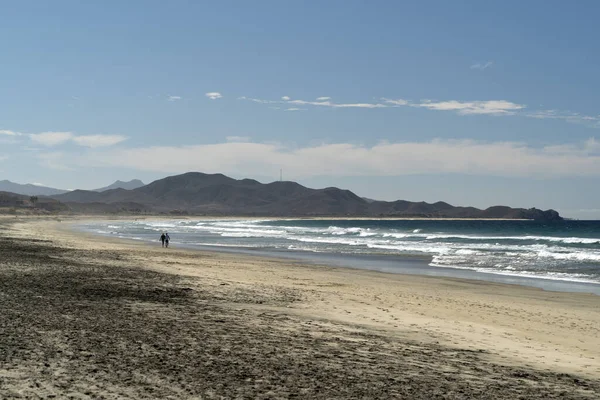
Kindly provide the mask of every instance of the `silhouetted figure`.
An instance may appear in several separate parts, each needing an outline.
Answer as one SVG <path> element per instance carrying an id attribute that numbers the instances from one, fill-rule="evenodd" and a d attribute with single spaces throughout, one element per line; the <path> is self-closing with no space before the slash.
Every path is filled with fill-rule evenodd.
<path id="1" fill-rule="evenodd" d="M 169 245 L 170 237 L 168 233 L 165 233 L 165 247 L 168 247 Z"/>
<path id="2" fill-rule="evenodd" d="M 160 237 L 160 241 L 162 242 L 162 247 L 165 247 L 166 236 L 165 233 L 162 233 Z M 168 241 L 167 244 L 168 246 Z"/>

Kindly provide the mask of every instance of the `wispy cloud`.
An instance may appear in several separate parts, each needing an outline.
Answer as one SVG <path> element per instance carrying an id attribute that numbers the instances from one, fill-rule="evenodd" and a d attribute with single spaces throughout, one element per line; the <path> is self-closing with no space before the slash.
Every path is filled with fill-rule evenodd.
<path id="1" fill-rule="evenodd" d="M 444 111 L 454 111 L 461 115 L 479 114 L 498 115 L 513 115 L 516 111 L 524 109 L 526 105 L 517 104 L 509 101 L 503 100 L 477 101 L 463 102 L 452 100 L 450 101 L 442 101 L 440 102 L 428 101 L 417 104 L 408 104 L 413 107 L 423 107 L 431 110 Z"/>
<path id="2" fill-rule="evenodd" d="M 286 96 L 283 96 L 290 100 L 275 101 L 244 97 L 240 97 L 241 100 L 247 100 L 263 104 L 279 103 L 289 105 L 314 106 L 319 107 L 342 108 L 365 108 L 369 109 L 399 107 L 405 106 L 426 108 L 431 110 L 444 111 L 454 111 L 461 115 L 478 114 L 501 115 L 512 115 L 517 111 L 525 108 L 526 106 L 503 100 L 475 101 L 462 102 L 457 100 L 441 101 L 423 100 L 419 102 L 414 102 L 404 99 L 399 99 L 381 98 L 382 103 L 336 103 L 331 101 L 329 97 L 320 97 L 315 101 L 311 101 L 296 99 L 293 100 Z"/>
<path id="3" fill-rule="evenodd" d="M 32 141 L 38 144 L 46 146 L 54 146 L 68 141 L 73 138 L 73 134 L 70 132 L 44 132 L 39 134 L 30 134 L 29 136 Z"/>
<path id="4" fill-rule="evenodd" d="M 286 103 L 297 105 L 307 105 L 327 107 L 336 108 L 367 108 L 371 109 L 376 108 L 386 108 L 387 106 L 383 104 L 375 103 L 334 103 L 330 101 L 315 101 L 295 100 L 291 100 Z"/>
<path id="5" fill-rule="evenodd" d="M 117 135 L 84 135 L 80 136 L 76 135 L 71 132 L 45 132 L 38 134 L 30 134 L 29 137 L 35 143 L 45 146 L 50 147 L 65 143 L 70 141 L 81 146 L 90 148 L 111 146 L 127 139 L 125 136 Z"/>
<path id="6" fill-rule="evenodd" d="M 93 148 L 100 147 L 105 147 L 114 145 L 123 142 L 128 138 L 120 135 L 87 135 L 85 136 L 74 136 L 72 139 L 74 142 L 81 146 Z"/>
<path id="7" fill-rule="evenodd" d="M 15 136 L 21 136 L 22 134 L 22 133 L 14 131 L 8 130 L 0 130 L 0 135 Z"/>
<path id="8" fill-rule="evenodd" d="M 245 100 L 261 104 L 280 104 L 286 102 L 284 101 L 264 100 L 265 99 L 252 98 L 244 96 L 240 96 L 242 97 L 238 97 L 238 100 Z M 290 98 L 286 96 L 284 96 L 284 98 L 287 97 L 288 99 Z"/>
<path id="9" fill-rule="evenodd" d="M 583 114 L 566 111 L 552 110 L 539 110 L 528 113 L 524 115 L 531 118 L 542 119 L 554 119 L 563 120 L 567 122 L 574 123 L 584 124 L 590 126 L 600 128 L 600 115 L 596 116 L 585 115 Z"/>
<path id="10" fill-rule="evenodd" d="M 219 99 L 223 97 L 221 93 L 217 92 L 207 92 L 209 93 L 205 93 L 205 96 L 212 100 L 214 100 Z"/>
<path id="11" fill-rule="evenodd" d="M 288 108 L 283 111 L 298 111 L 307 110 L 305 109 L 295 107 L 290 107 L 292 108 Z"/>
<path id="12" fill-rule="evenodd" d="M 402 99 L 395 99 L 381 98 L 381 100 L 385 103 L 395 106 L 404 106 L 409 105 L 409 101 Z"/>
<path id="13" fill-rule="evenodd" d="M 492 66 L 494 62 L 490 61 L 486 61 L 488 62 L 481 63 L 479 62 L 474 64 L 470 66 L 470 69 L 484 70 Z"/>
<path id="14" fill-rule="evenodd" d="M 600 176 L 600 146 L 596 139 L 541 147 L 535 147 L 517 142 L 484 142 L 465 139 L 461 140 L 435 140 L 420 142 L 383 142 L 373 146 L 368 146 L 345 143 L 324 144 L 302 147 L 288 146 L 281 144 L 232 141 L 225 143 L 202 145 L 129 148 L 112 151 L 95 151 L 71 160 L 75 165 L 117 167 L 124 167 L 142 170 L 178 173 L 193 170 L 250 175 L 262 175 L 276 166 L 287 170 L 290 177 L 301 178 L 324 175 L 337 176 L 390 176 L 437 173 L 454 173 L 493 176 L 522 177 L 553 177 Z"/>
<path id="15" fill-rule="evenodd" d="M 322 107 L 339 108 L 383 108 L 388 107 L 384 104 L 372 103 L 335 103 L 328 100 L 318 101 L 293 100 L 287 96 L 283 96 L 281 101 L 268 100 L 262 99 L 252 98 L 243 96 L 238 98 L 240 100 L 245 100 L 254 102 L 262 104 L 273 104 L 296 105 L 305 105 Z"/>
<path id="16" fill-rule="evenodd" d="M 5 161 L 9 159 L 9 156 L 7 155 L 0 155 L 0 162 Z"/>
<path id="17" fill-rule="evenodd" d="M 167 98 L 167 101 L 172 102 L 178 101 L 183 99 L 182 98 L 181 96 L 180 96 L 169 95 Z"/>
<path id="18" fill-rule="evenodd" d="M 364 108 L 369 109 L 406 107 L 423 108 L 434 111 L 447 111 L 462 115 L 519 116 L 540 119 L 559 119 L 567 122 L 584 124 L 591 127 L 600 128 L 600 115 L 596 116 L 584 115 L 579 113 L 554 110 L 529 110 L 526 105 L 506 100 L 475 100 L 471 101 L 455 100 L 436 100 L 426 99 L 415 101 L 399 98 L 390 98 L 382 97 L 379 102 L 339 103 L 331 101 L 331 97 L 319 97 L 314 101 L 298 99 L 292 99 L 288 96 L 284 96 L 279 100 L 269 100 L 242 96 L 237 99 L 263 104 L 277 104 L 282 106 L 269 107 L 275 110 L 296 111 L 297 106 L 340 108 Z"/>

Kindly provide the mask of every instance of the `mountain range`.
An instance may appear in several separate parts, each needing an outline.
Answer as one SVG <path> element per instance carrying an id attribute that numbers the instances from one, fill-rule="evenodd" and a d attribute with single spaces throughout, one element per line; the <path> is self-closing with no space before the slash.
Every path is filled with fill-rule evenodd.
<path id="1" fill-rule="evenodd" d="M 252 179 L 237 180 L 221 174 L 206 174 L 198 172 L 190 172 L 181 175 L 171 176 L 131 190 L 119 188 L 97 191 L 76 190 L 51 196 L 55 199 L 67 205 L 72 212 L 93 213 L 157 213 L 203 215 L 274 216 L 287 217 L 315 217 L 322 216 L 455 218 L 494 218 L 556 220 L 562 219 L 556 211 L 552 210 L 527 209 L 496 206 L 483 210 L 472 207 L 456 207 L 444 202 L 428 203 L 399 200 L 390 202 L 362 198 L 350 191 L 332 187 L 321 189 L 311 189 L 294 182 L 283 181 L 264 184 Z"/>
<path id="2" fill-rule="evenodd" d="M 136 189 L 145 185 L 141 180 L 137 179 L 134 179 L 126 182 L 119 180 L 115 181 L 114 183 L 108 186 L 102 188 L 96 189 L 93 190 L 97 192 L 102 192 L 108 190 L 122 188 L 122 189 L 131 190 Z"/>
<path id="3" fill-rule="evenodd" d="M 50 196 L 60 194 L 67 192 L 66 190 L 57 189 L 38 185 L 28 184 L 20 184 L 12 182 L 8 180 L 2 180 L 0 183 L 0 191 L 5 192 L 9 192 L 22 195 L 33 196 L 35 195 L 40 196 Z"/>
<path id="4" fill-rule="evenodd" d="M 21 184 L 9 181 L 10 180 L 2 180 L 0 183 L 0 191 L 29 196 L 51 196 L 69 192 L 69 190 L 58 189 L 34 184 Z M 121 188 L 129 190 L 135 189 L 145 185 L 141 180 L 135 179 L 126 182 L 119 180 L 116 181 L 112 184 L 103 188 L 95 189 L 92 191 L 100 192 L 113 189 Z"/>

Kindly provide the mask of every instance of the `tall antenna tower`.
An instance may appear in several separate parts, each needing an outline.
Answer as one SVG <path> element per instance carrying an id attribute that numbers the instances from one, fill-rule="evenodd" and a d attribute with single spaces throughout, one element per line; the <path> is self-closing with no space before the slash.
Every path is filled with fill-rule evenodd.
<path id="1" fill-rule="evenodd" d="M 282 175 L 282 169 L 280 169 L 280 182 L 284 181 L 283 180 Z"/>

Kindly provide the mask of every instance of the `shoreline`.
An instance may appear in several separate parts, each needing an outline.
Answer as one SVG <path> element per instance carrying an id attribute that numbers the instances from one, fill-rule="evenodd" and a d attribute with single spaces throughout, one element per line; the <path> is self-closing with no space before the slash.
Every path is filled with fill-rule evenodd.
<path id="1" fill-rule="evenodd" d="M 432 255 L 418 254 L 407 255 L 399 254 L 353 254 L 326 252 L 304 252 L 297 250 L 235 246 L 203 245 L 182 244 L 178 247 L 193 251 L 244 254 L 255 257 L 271 258 L 317 265 L 346 268 L 353 270 L 369 270 L 393 274 L 442 277 L 515 285 L 538 288 L 548 291 L 582 293 L 589 293 L 600 296 L 600 282 L 572 279 L 565 279 L 498 271 L 479 271 L 474 268 L 432 265 Z M 129 241 L 133 243 L 152 243 L 142 240 L 123 237 L 116 238 L 108 234 L 96 233 L 72 227 L 75 231 L 88 234 L 95 237 Z M 88 222 L 101 222 L 106 220 L 93 219 Z M 236 216 L 222 220 L 239 220 Z M 73 221 L 70 225 L 74 225 L 78 223 Z M 160 220 L 153 218 L 148 218 L 152 220 Z M 288 220 L 300 220 L 298 219 L 284 219 Z"/>
<path id="2" fill-rule="evenodd" d="M 105 286 L 113 274 L 126 284 L 129 275 L 136 276 L 129 285 L 139 289 L 148 273 L 159 274 L 161 281 L 176 279 L 179 283 L 171 289 L 151 289 L 152 296 L 164 296 L 183 286 L 186 301 L 173 306 L 150 303 L 142 297 L 115 303 L 78 301 L 71 307 L 102 307 L 112 303 L 112 314 L 122 314 L 119 324 L 145 315 L 149 326 L 186 310 L 170 340 L 192 340 L 196 333 L 210 328 L 217 330 L 203 339 L 198 350 L 191 343 L 181 348 L 190 351 L 216 352 L 210 368 L 195 385 L 210 385 L 213 394 L 235 397 L 232 387 L 243 388 L 250 397 L 273 390 L 283 398 L 293 385 L 289 379 L 268 389 L 263 384 L 270 379 L 257 370 L 252 376 L 261 375 L 262 383 L 248 384 L 234 379 L 228 389 L 215 385 L 231 376 L 214 365 L 235 362 L 239 364 L 235 371 L 258 364 L 272 377 L 280 357 L 291 354 L 282 365 L 296 368 L 293 379 L 301 379 L 310 367 L 318 380 L 299 384 L 309 388 L 304 397 L 318 397 L 314 390 L 337 390 L 328 397 L 394 397 L 423 399 L 462 388 L 465 398 L 503 399 L 524 396 L 528 398 L 596 398 L 600 390 L 600 297 L 591 294 L 554 292 L 523 286 L 450 278 L 394 274 L 337 267 L 312 265 L 297 261 L 174 248 L 164 249 L 147 244 L 70 231 L 68 224 L 32 219 L 27 221 L 10 221 L 5 233 L 21 242 L 54 250 L 49 260 L 66 271 L 80 265 L 93 271 L 82 275 L 83 285 L 91 285 L 98 270 L 107 275 L 96 281 Z M 14 261 L 1 267 L 10 268 L 41 252 L 14 253 Z M 383 371 L 389 371 L 390 379 L 409 379 L 401 385 L 393 380 L 379 387 Z M 179 370 L 173 370 L 154 382 L 163 382 L 160 390 L 177 386 L 164 380 Z M 133 352 L 116 357 L 140 368 Z M 267 343 L 277 343 L 279 357 L 271 358 Z M 107 293 L 91 287 L 83 296 Z M 119 335 L 134 328 L 119 328 L 109 335 Z M 317 389 L 318 381 L 329 382 L 329 389 Z M 40 312 L 52 315 L 52 307 L 45 305 Z M 362 353 L 375 362 L 361 363 Z M 216 369 L 221 372 L 211 380 L 209 372 Z M 254 348 L 263 349 L 248 360 Z M 114 295 L 134 290 L 121 288 Z M 204 363 L 208 355 L 197 355 Z M 350 374 L 355 380 L 342 382 Z M 250 340 L 252 345 L 236 346 Z M 0 303 L 11 298 L 0 296 Z M 113 376 L 112 386 L 120 381 Z M 206 391 L 196 395 L 209 397 Z M 152 336 L 154 341 L 166 339 Z"/>
<path id="3" fill-rule="evenodd" d="M 600 296 L 600 283 L 595 282 L 571 280 L 496 272 L 482 272 L 467 268 L 431 265 L 431 256 L 389 254 L 385 255 L 330 253 L 316 253 L 287 250 L 256 249 L 252 248 L 200 245 L 196 246 L 180 246 L 179 248 L 195 251 L 238 254 L 248 255 L 252 257 L 270 258 L 309 264 L 317 266 L 321 265 L 359 271 L 372 271 L 386 274 L 435 277 L 465 280 L 475 284 L 477 282 L 487 282 L 541 289 L 550 292 L 584 293 Z M 119 238 L 116 240 L 135 240 L 126 238 Z M 99 234 L 95 236 L 110 237 Z M 366 263 L 372 263 L 365 268 Z"/>

